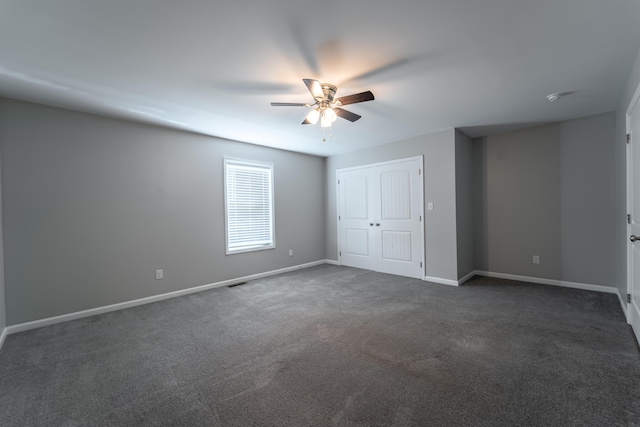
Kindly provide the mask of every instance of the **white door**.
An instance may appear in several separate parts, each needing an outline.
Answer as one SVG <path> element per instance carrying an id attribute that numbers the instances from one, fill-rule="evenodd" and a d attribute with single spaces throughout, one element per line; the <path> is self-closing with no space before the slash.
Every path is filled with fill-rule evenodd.
<path id="1" fill-rule="evenodd" d="M 412 158 L 404 160 L 370 165 L 356 169 L 338 171 L 339 219 L 339 244 L 340 262 L 344 265 L 368 269 L 380 272 L 418 278 L 424 278 L 423 212 L 422 189 L 422 158 Z"/>
<path id="2" fill-rule="evenodd" d="M 338 171 L 338 177 L 339 215 L 338 219 L 339 229 L 339 255 L 341 264 L 364 269 L 374 269 L 375 263 L 372 245 L 374 221 L 369 217 L 373 207 L 373 168 L 363 168 L 358 170 Z"/>
<path id="3" fill-rule="evenodd" d="M 381 165 L 374 168 L 374 217 L 375 221 L 374 236 L 375 254 L 378 261 L 376 271 L 418 278 L 424 278 L 422 263 L 422 246 L 423 237 L 421 220 L 422 212 L 422 188 L 421 163 L 418 159 L 405 162 Z"/>
<path id="4" fill-rule="evenodd" d="M 628 211 L 630 218 L 628 229 L 628 255 L 629 265 L 628 292 L 631 296 L 630 304 L 628 304 L 628 313 L 629 321 L 639 342 L 640 342 L 640 101 L 636 99 L 636 102 L 630 113 L 630 125 L 631 143 L 628 148 Z"/>

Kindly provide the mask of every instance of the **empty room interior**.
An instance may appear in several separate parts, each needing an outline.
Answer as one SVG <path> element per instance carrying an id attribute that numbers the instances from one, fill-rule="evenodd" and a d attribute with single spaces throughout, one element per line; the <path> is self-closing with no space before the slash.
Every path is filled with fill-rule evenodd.
<path id="1" fill-rule="evenodd" d="M 640 39 L 640 3 L 636 0 L 498 0 L 368 1 L 188 1 L 4 0 L 0 12 L 0 426 L 107 426 L 111 425 L 260 426 L 640 425 L 640 241 Z"/>

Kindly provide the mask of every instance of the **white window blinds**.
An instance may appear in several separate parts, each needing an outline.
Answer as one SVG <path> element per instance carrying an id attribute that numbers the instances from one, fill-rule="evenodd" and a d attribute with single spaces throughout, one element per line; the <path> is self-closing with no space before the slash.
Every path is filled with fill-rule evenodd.
<path id="1" fill-rule="evenodd" d="M 225 191 L 225 208 L 227 239 L 227 254 L 272 248 L 275 247 L 274 236 L 273 191 L 273 165 L 226 159 L 224 163 Z"/>

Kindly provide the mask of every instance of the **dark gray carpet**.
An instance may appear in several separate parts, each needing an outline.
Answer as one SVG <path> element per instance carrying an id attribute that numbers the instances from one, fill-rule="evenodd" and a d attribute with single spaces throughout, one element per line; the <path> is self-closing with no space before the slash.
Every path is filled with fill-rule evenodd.
<path id="1" fill-rule="evenodd" d="M 640 425 L 640 353 L 615 295 L 478 277 L 458 288 L 349 268 L 325 265 L 256 281 L 61 324 L 9 336 L 0 352 L 0 426 L 133 426 L 156 425 L 197 426 L 491 426 L 539 425 L 614 426 Z"/>

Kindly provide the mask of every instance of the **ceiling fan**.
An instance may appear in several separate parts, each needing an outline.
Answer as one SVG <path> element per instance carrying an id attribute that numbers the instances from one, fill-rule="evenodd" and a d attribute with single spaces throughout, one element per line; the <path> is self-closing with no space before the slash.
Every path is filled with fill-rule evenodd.
<path id="1" fill-rule="evenodd" d="M 359 93 L 338 98 L 334 98 L 337 90 L 335 85 L 320 82 L 312 79 L 302 79 L 315 100 L 315 103 L 282 103 L 272 102 L 270 106 L 286 106 L 315 107 L 306 117 L 302 124 L 315 124 L 320 120 L 321 128 L 330 127 L 335 120 L 339 117 L 343 118 L 352 122 L 359 120 L 361 116 L 339 107 L 346 105 L 374 100 L 374 95 L 369 91 Z"/>

